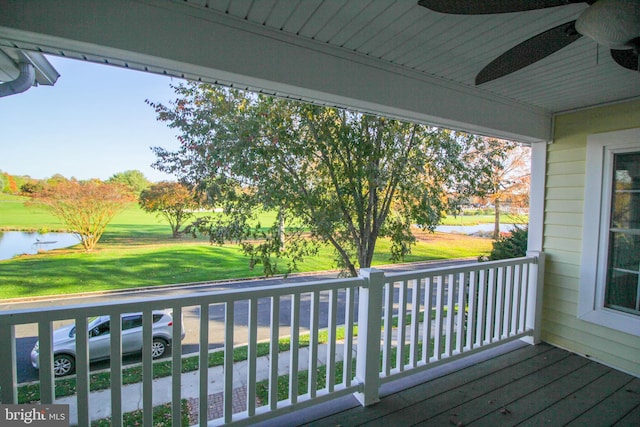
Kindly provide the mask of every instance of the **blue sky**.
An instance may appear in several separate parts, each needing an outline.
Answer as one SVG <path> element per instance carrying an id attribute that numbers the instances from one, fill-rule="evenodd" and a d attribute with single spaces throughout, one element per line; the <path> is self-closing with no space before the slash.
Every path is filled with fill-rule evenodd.
<path id="1" fill-rule="evenodd" d="M 181 80 L 109 66 L 55 57 L 47 57 L 61 75 L 54 87 L 46 86 L 34 87 L 24 93 L 0 98 L 0 170 L 13 175 L 26 175 L 40 179 L 47 178 L 57 173 L 79 179 L 99 178 L 104 180 L 116 173 L 134 169 L 141 170 L 150 181 L 170 180 L 174 178 L 150 168 L 156 157 L 149 148 L 157 145 L 172 150 L 178 147 L 175 131 L 155 119 L 155 111 L 145 103 L 145 99 L 165 103 L 174 98 L 170 83 L 178 84 Z"/>

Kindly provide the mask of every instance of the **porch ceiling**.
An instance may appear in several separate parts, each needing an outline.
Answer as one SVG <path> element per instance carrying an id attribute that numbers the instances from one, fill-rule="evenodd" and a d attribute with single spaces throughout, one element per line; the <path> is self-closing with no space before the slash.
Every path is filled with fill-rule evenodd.
<path id="1" fill-rule="evenodd" d="M 417 6 L 417 0 L 285 0 L 115 0 L 108 2 L 93 0 L 28 1 L 6 0 L 0 6 L 0 46 L 17 47 L 177 76 L 236 85 L 279 95 L 362 110 L 530 142 L 550 139 L 552 114 L 640 96 L 640 74 L 616 65 L 606 49 L 585 37 L 521 71 L 475 87 L 475 75 L 493 59 L 515 45 L 543 31 L 575 19 L 587 6 L 586 2 L 529 12 L 472 16 L 445 15 Z"/>

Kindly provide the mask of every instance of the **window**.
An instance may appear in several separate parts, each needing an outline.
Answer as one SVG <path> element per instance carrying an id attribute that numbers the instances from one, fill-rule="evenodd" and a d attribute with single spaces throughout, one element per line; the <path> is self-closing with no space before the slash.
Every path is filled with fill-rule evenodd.
<path id="1" fill-rule="evenodd" d="M 588 136 L 587 151 L 583 246 L 578 315 L 581 319 L 640 336 L 640 128 Z"/>
<path id="2" fill-rule="evenodd" d="M 122 331 L 126 330 L 131 329 L 142 326 L 142 315 L 135 315 L 133 316 L 128 316 L 123 318 L 122 321 Z"/>

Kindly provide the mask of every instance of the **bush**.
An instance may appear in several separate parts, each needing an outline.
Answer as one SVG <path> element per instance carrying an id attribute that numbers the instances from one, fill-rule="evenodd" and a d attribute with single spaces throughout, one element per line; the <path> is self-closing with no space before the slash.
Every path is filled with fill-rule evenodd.
<path id="1" fill-rule="evenodd" d="M 504 237 L 499 238 L 493 242 L 493 249 L 488 257 L 481 257 L 478 261 L 497 260 L 521 257 L 527 256 L 526 255 L 528 236 L 528 229 L 526 226 L 521 228 L 516 225 L 509 235 Z"/>

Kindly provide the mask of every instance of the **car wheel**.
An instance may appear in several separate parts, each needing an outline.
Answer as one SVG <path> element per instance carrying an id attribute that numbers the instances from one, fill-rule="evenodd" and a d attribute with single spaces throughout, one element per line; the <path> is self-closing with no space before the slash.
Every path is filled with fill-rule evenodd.
<path id="1" fill-rule="evenodd" d="M 53 364 L 53 370 L 55 377 L 59 377 L 63 376 L 68 375 L 74 372 L 75 366 L 75 361 L 73 357 L 69 355 L 65 354 L 54 355 Z"/>
<path id="2" fill-rule="evenodd" d="M 152 354 L 152 358 L 155 359 L 162 357 L 166 353 L 168 345 L 167 341 L 161 338 L 154 338 L 153 341 L 151 350 Z"/>

